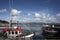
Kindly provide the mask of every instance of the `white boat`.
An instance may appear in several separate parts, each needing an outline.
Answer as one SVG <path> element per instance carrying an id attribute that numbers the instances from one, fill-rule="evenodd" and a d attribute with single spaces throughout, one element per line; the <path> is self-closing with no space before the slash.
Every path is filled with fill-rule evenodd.
<path id="1" fill-rule="evenodd" d="M 21 39 L 25 39 L 28 40 L 26 39 L 33 40 L 32 38 L 34 35 L 34 33 L 25 33 L 21 32 L 23 31 L 23 28 L 19 27 L 15 28 L 9 27 L 11 28 L 7 28 L 7 27 L 3 29 L 3 33 L 8 35 L 5 35 L 10 39 L 17 38 Z"/>

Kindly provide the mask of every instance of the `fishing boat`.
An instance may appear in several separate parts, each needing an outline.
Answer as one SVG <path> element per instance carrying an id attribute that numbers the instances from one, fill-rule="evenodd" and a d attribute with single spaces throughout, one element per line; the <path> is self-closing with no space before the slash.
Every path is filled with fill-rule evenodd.
<path id="1" fill-rule="evenodd" d="M 32 38 L 34 34 L 34 33 L 29 32 L 31 33 L 26 32 L 28 33 L 23 33 L 22 30 L 23 32 L 23 28 L 19 27 L 13 27 L 15 28 L 11 27 L 6 27 L 2 29 L 3 28 L 1 28 L 4 36 L 4 33 L 6 37 L 7 35 L 7 38 L 11 39 L 15 38 L 13 39 L 17 38 L 21 39 L 22 40 L 22 39 L 29 40 L 34 40 Z"/>
<path id="2" fill-rule="evenodd" d="M 55 26 L 52 26 L 52 27 L 48 25 L 44 25 L 43 28 L 43 32 L 45 36 L 53 36 L 58 32 L 52 28 Z"/>

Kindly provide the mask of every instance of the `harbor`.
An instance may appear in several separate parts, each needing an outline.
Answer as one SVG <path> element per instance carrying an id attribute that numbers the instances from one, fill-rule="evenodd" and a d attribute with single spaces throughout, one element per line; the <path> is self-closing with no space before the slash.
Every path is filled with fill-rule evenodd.
<path id="1" fill-rule="evenodd" d="M 0 0 L 0 40 L 60 40 L 60 0 Z"/>
<path id="2" fill-rule="evenodd" d="M 60 24 L 57 23 L 55 24 L 55 23 L 52 24 L 52 23 L 23 23 L 29 26 L 28 27 L 30 27 L 31 30 L 28 31 L 28 30 L 25 29 L 28 32 L 30 31 L 30 32 L 33 32 L 34 33 L 34 36 L 32 37 L 33 38 L 33 40 L 57 40 L 58 39 L 59 40 L 60 39 L 60 32 L 59 31 L 60 29 L 59 28 L 60 27 Z M 42 28 L 38 30 L 34 30 L 34 28 L 38 27 L 37 28 Z M 8 38 L 5 38 L 5 36 L 0 39 L 5 38 L 5 40 L 8 40 Z M 16 39 L 14 38 L 12 40 L 16 40 L 17 38 Z M 21 39 L 18 38 L 18 40 L 21 40 Z M 20 22 L 21 26 L 23 26 Z M 36 26 L 35 25 L 38 25 L 39 27 Z M 10 38 L 9 40 L 11 40 Z M 23 38 L 22 40 L 24 40 Z M 1 36 L 2 34 L 0 35 Z M 0 26 L 2 26 L 0 25 Z M 31 27 L 33 27 L 31 28 Z M 29 24 L 29 25 L 28 24 Z M 35 27 L 34 26 L 35 26 Z"/>

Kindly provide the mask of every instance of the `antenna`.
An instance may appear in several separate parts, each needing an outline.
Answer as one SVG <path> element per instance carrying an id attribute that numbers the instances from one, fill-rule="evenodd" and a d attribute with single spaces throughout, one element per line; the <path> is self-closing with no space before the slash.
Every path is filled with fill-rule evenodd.
<path id="1" fill-rule="evenodd" d="M 12 10 L 13 8 L 13 0 L 12 1 Z"/>
<path id="2" fill-rule="evenodd" d="M 12 9 L 13 9 L 13 0 L 9 0 L 9 8 Z"/>
<path id="3" fill-rule="evenodd" d="M 12 10 L 13 8 L 13 0 L 9 0 L 9 9 Z M 12 25 L 11 13 L 10 14 L 10 18 L 9 27 L 13 26 Z"/>

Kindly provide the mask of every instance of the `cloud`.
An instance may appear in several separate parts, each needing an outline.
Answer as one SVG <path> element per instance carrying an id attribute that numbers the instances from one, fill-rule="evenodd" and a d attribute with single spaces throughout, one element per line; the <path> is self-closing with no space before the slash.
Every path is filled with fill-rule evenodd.
<path id="1" fill-rule="evenodd" d="M 27 17 L 22 17 L 22 19 L 20 19 L 20 22 L 41 22 L 50 23 L 54 23 L 58 21 L 56 17 L 50 14 L 43 13 L 39 14 L 41 13 L 35 13 L 34 17 L 33 15 L 31 16 L 33 17 L 28 17 L 28 15 L 30 16 L 32 14 L 29 14 L 28 13 Z"/>
<path id="2" fill-rule="evenodd" d="M 44 13 L 38 14 L 40 13 L 35 13 L 35 18 L 36 16 L 35 21 L 38 22 L 45 22 L 47 23 L 50 22 L 48 23 L 52 22 L 56 22 L 56 19 L 53 15 Z"/>
<path id="3" fill-rule="evenodd" d="M 35 13 L 35 17 L 40 17 L 42 16 L 38 13 Z"/>
<path id="4" fill-rule="evenodd" d="M 59 24 L 60 22 L 60 13 L 57 13 L 56 16 L 56 20 Z"/>
<path id="5" fill-rule="evenodd" d="M 16 16 L 18 15 L 23 11 L 15 10 L 17 9 L 12 9 L 11 12 L 12 15 L 17 15 L 13 17 L 12 16 L 12 20 L 16 21 L 17 20 L 19 20 L 21 22 L 43 22 L 50 23 L 55 22 L 56 23 L 60 23 L 60 13 L 58 13 L 54 16 L 48 13 L 44 13 L 36 12 L 35 13 L 33 16 L 31 13 L 28 13 L 25 17 L 25 14 L 22 18 L 22 16 Z M 7 11 L 6 9 L 2 9 L 1 8 L 0 13 L 3 13 Z M 19 18 L 20 19 L 18 19 L 18 18 Z"/>
<path id="6" fill-rule="evenodd" d="M 15 9 L 12 9 L 11 12 L 12 15 L 17 15 L 23 11 L 19 11 Z"/>
<path id="7" fill-rule="evenodd" d="M 57 14 L 56 15 L 56 16 L 60 16 L 60 13 L 59 13 Z"/>
<path id="8" fill-rule="evenodd" d="M 0 13 L 3 13 L 7 11 L 6 9 L 2 9 L 1 8 Z"/>
<path id="9" fill-rule="evenodd" d="M 29 13 L 26 15 L 30 16 L 33 14 Z"/>
<path id="10" fill-rule="evenodd" d="M 23 17 L 23 20 L 22 18 L 23 22 L 44 22 L 49 23 L 56 22 L 56 18 L 52 15 L 51 14 L 41 13 L 42 14 L 38 13 L 35 13 L 35 15 L 31 17 Z M 29 15 L 30 15 L 30 14 L 29 13 Z M 22 22 L 22 21 L 21 21 L 21 22 Z"/>
<path id="11" fill-rule="evenodd" d="M 35 18 L 36 21 L 39 21 L 41 19 L 39 18 Z"/>
<path id="12" fill-rule="evenodd" d="M 18 18 L 19 17 L 16 16 L 12 17 L 12 20 L 17 20 Z"/>
<path id="13" fill-rule="evenodd" d="M 41 16 L 39 12 L 38 14 L 36 11 L 34 21 L 40 21 Z"/>
<path id="14" fill-rule="evenodd" d="M 50 14 L 47 14 L 47 17 L 50 17 Z"/>
<path id="15" fill-rule="evenodd" d="M 48 13 L 43 13 L 35 12 L 35 14 L 33 15 L 30 13 L 29 12 L 26 16 L 22 17 L 18 16 L 20 17 L 19 20 L 21 22 L 42 22 L 49 23 L 58 22 L 60 19 Z M 17 15 L 22 12 L 15 9 L 12 9 L 11 12 L 12 15 Z M 15 16 L 14 18 L 13 16 L 13 20 L 15 20 L 19 18 Z M 57 14 L 57 16 L 60 16 L 60 14 Z"/>
<path id="16" fill-rule="evenodd" d="M 42 13 L 42 18 L 46 18 L 46 14 L 44 13 Z"/>
<path id="17" fill-rule="evenodd" d="M 19 19 L 19 14 L 23 11 L 15 10 L 17 9 L 12 9 L 11 11 L 11 15 L 14 15 L 11 17 L 13 22 L 17 22 Z"/>

